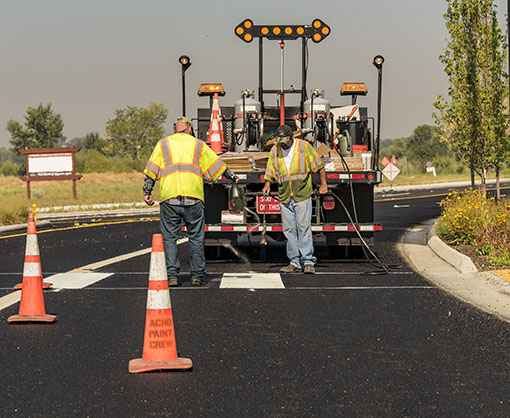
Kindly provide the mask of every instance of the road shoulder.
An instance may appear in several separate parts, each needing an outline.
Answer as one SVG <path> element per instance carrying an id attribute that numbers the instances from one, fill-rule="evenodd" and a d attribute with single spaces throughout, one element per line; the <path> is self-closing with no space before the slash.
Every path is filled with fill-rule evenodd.
<path id="1" fill-rule="evenodd" d="M 399 247 L 401 252 L 415 271 L 442 289 L 448 292 L 456 297 L 504 320 L 510 322 L 510 285 L 501 279 L 489 272 L 468 271 L 462 273 L 435 253 L 429 246 L 429 233 L 435 222 L 431 220 L 425 223 L 415 226 L 407 231 Z"/>

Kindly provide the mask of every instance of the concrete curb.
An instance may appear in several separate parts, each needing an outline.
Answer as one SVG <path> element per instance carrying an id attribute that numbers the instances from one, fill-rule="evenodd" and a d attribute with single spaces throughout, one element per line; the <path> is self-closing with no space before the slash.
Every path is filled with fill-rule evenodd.
<path id="1" fill-rule="evenodd" d="M 25 223 L 26 224 L 19 224 L 3 226 L 0 227 L 0 232 L 4 232 L 13 231 L 20 229 L 26 229 L 29 225 Z M 39 222 L 40 221 L 36 222 L 36 227 L 42 226 L 51 225 L 51 222 L 47 221 L 43 221 Z"/>
<path id="2" fill-rule="evenodd" d="M 428 245 L 437 255 L 457 269 L 461 273 L 471 273 L 478 272 L 478 270 L 471 259 L 467 256 L 450 247 L 439 238 L 436 233 L 436 229 L 437 223 L 435 223 L 428 231 L 426 240 Z"/>
<path id="3" fill-rule="evenodd" d="M 374 188 L 374 194 L 383 193 L 403 191 L 414 190 L 420 190 L 432 188 L 440 188 L 463 187 L 471 187 L 471 181 L 460 181 L 458 182 L 434 183 L 425 184 L 407 185 L 392 186 L 391 188 L 386 185 L 382 186 L 378 186 Z M 506 178 L 500 180 L 500 186 L 505 186 L 510 183 L 510 179 Z M 487 185 L 495 185 L 497 180 L 492 179 L 487 181 Z M 475 182 L 476 187 L 477 186 L 481 185 L 479 180 Z"/>
<path id="4" fill-rule="evenodd" d="M 428 244 L 430 232 L 434 225 L 434 219 L 409 229 L 404 235 L 399 250 L 407 260 L 409 265 L 419 274 L 437 286 L 455 297 L 503 320 L 510 322 L 510 287 L 508 282 L 489 272 L 483 272 L 473 271 L 462 274 L 452 263 L 437 255 Z M 448 259 L 452 252 L 443 252 L 444 258 Z"/>

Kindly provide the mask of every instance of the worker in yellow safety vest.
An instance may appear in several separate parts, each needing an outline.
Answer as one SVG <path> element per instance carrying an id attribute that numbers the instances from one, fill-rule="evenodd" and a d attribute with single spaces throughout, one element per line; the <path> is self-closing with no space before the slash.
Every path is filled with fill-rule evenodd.
<path id="1" fill-rule="evenodd" d="M 174 127 L 174 134 L 160 140 L 154 149 L 144 170 L 145 180 L 143 190 L 145 202 L 149 205 L 154 205 L 152 190 L 156 181 L 160 181 L 160 227 L 163 239 L 167 269 L 168 280 L 169 286 L 177 286 L 180 266 L 177 256 L 177 239 L 181 230 L 183 220 L 189 237 L 191 284 L 195 286 L 204 285 L 205 265 L 204 247 L 205 233 L 204 201 L 203 178 L 214 182 L 223 174 L 230 180 L 237 182 L 238 178 L 216 154 L 202 141 L 192 136 L 193 129 L 191 120 L 185 117 L 181 117 L 176 120 Z"/>
<path id="2" fill-rule="evenodd" d="M 313 254 L 313 238 L 311 228 L 312 207 L 311 196 L 313 192 L 311 173 L 319 173 L 320 182 L 319 193 L 324 194 L 328 193 L 324 164 L 315 150 L 308 141 L 294 138 L 292 129 L 286 125 L 281 125 L 277 130 L 276 143 L 271 149 L 264 177 L 265 183 L 261 193 L 268 195 L 270 191 L 270 185 L 273 181 L 277 181 L 283 232 L 287 240 L 286 249 L 290 264 L 280 269 L 281 273 L 315 273 L 315 267 L 316 259 Z"/>

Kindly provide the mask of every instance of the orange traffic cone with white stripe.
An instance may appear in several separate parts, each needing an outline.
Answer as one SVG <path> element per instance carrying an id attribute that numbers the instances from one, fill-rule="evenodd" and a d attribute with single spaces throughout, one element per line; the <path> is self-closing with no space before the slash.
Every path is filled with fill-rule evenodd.
<path id="1" fill-rule="evenodd" d="M 41 266 L 36 234 L 35 222 L 29 220 L 28 226 L 26 246 L 26 251 L 23 274 L 23 278 L 19 314 L 8 318 L 8 322 L 53 322 L 58 318 L 54 315 L 46 314 L 42 286 L 42 277 Z"/>
<path id="2" fill-rule="evenodd" d="M 129 361 L 129 373 L 138 373 L 157 370 L 188 369 L 192 367 L 192 361 L 187 358 L 179 358 L 177 354 L 169 289 L 168 284 L 162 234 L 153 234 L 152 249 L 150 264 L 149 282 L 143 351 L 143 357 Z"/>
<path id="3" fill-rule="evenodd" d="M 32 241 L 31 245 L 26 247 L 26 257 L 29 256 L 38 258 L 40 266 L 42 287 L 44 289 L 50 288 L 52 285 L 52 283 L 45 282 L 43 281 L 41 261 L 40 260 L 40 255 L 37 237 L 36 233 L 28 235 L 27 232 L 27 244 L 29 239 Z M 35 227 L 34 215 L 33 213 L 29 213 L 28 218 L 28 224 L 34 223 L 34 231 Z M 22 289 L 22 283 L 18 283 L 12 288 L 17 289 Z"/>
<path id="4" fill-rule="evenodd" d="M 222 152 L 222 147 L 224 143 L 224 137 L 222 123 L 221 112 L 219 102 L 219 98 L 218 93 L 214 93 L 213 99 L 213 103 L 211 113 L 211 118 L 209 130 L 208 141 L 212 150 L 217 153 Z"/>

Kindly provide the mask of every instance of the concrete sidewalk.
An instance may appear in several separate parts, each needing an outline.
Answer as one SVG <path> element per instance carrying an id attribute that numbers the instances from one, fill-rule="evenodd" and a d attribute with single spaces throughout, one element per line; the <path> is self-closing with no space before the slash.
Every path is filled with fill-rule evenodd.
<path id="1" fill-rule="evenodd" d="M 445 244 L 435 235 L 434 219 L 409 230 L 404 236 L 403 241 L 400 245 L 400 249 L 409 262 L 410 266 L 421 275 L 442 289 L 450 293 L 456 297 L 504 320 L 510 322 L 510 283 L 497 275 L 490 272 L 479 272 L 469 258 L 457 252 Z"/>

